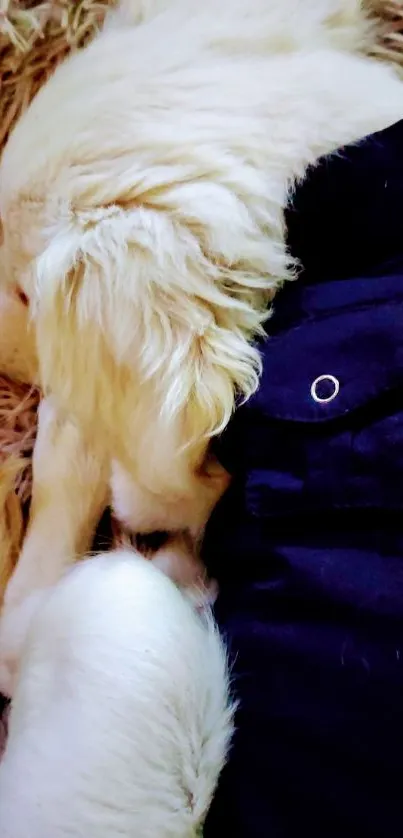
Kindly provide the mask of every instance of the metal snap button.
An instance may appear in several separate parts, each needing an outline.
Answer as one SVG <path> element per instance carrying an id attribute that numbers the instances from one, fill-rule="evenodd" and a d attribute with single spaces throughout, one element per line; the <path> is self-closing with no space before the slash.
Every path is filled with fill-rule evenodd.
<path id="1" fill-rule="evenodd" d="M 311 387 L 311 397 L 318 403 L 327 403 L 332 401 L 338 395 L 340 388 L 339 380 L 334 376 L 329 374 L 325 374 L 316 378 Z"/>

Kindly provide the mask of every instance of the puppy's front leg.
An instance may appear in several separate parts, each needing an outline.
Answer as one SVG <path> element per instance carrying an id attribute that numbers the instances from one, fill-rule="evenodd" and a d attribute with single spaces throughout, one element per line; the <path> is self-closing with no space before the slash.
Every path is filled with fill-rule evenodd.
<path id="1" fill-rule="evenodd" d="M 6 589 L 0 623 L 0 691 L 11 694 L 21 652 L 32 615 L 39 606 L 43 591 L 55 584 L 74 561 L 89 550 L 97 523 L 107 502 L 108 474 L 105 462 L 101 462 L 87 447 L 78 428 L 69 420 L 59 417 L 51 401 L 45 398 L 40 407 L 38 421 L 38 434 L 34 450 L 32 502 L 28 530 L 15 570 Z"/>

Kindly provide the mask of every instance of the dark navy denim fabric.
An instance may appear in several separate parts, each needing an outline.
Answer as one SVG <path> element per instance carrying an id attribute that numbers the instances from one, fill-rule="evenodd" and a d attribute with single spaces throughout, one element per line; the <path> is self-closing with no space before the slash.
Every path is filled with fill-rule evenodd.
<path id="1" fill-rule="evenodd" d="M 234 476 L 233 485 L 217 509 L 207 530 L 205 558 L 222 586 L 216 613 L 232 657 L 234 690 L 240 702 L 233 748 L 209 816 L 204 838 L 221 838 L 225 834 L 242 838 L 337 838 L 400 838 L 403 834 L 403 121 L 322 161 L 296 190 L 287 212 L 290 251 L 303 263 L 302 276 L 279 292 L 262 349 L 264 369 L 259 392 L 236 414 L 216 450 Z M 339 383 L 338 396 L 321 404 L 312 397 L 312 383 L 321 375 L 332 375 Z M 313 391 L 323 399 L 334 392 L 334 382 L 326 380 Z"/>

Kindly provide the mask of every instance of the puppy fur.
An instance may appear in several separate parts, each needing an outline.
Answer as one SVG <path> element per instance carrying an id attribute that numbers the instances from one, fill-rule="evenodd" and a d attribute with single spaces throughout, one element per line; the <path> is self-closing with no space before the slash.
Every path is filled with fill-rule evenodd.
<path id="1" fill-rule="evenodd" d="M 173 583 L 141 556 L 123 551 L 95 558 L 76 567 L 52 592 L 33 621 L 12 708 L 7 746 L 0 768 L 1 838 L 26 838 L 28 825 L 30 838 L 111 838 L 118 835 L 124 838 L 191 838 L 197 835 L 206 813 L 227 752 L 232 731 L 233 709 L 229 697 L 228 675 L 225 651 L 209 616 L 199 617 Z"/>
<path id="2" fill-rule="evenodd" d="M 238 399 L 247 399 L 259 384 L 260 360 L 256 344 L 276 289 L 296 275 L 285 246 L 284 208 L 295 183 L 320 156 L 398 120 L 403 114 L 403 86 L 391 69 L 364 56 L 373 36 L 359 0 L 183 0 L 124 0 L 98 37 L 85 49 L 69 58 L 45 85 L 11 135 L 0 166 L 0 209 L 5 230 L 1 256 L 7 286 L 21 287 L 27 298 L 37 346 L 40 382 L 59 416 L 57 468 L 48 470 L 39 505 L 33 507 L 28 538 L 3 613 L 31 594 L 35 574 L 54 579 L 72 559 L 71 544 L 84 545 L 82 512 L 88 507 L 88 481 L 81 479 L 77 455 L 91 446 L 106 484 L 111 482 L 116 512 L 136 531 L 189 529 L 198 535 L 229 478 L 206 454 L 210 439 L 224 430 Z M 77 446 L 63 453 L 67 432 L 59 430 L 66 421 Z M 44 555 L 49 563 L 60 557 L 60 568 L 44 569 Z M 67 501 L 69 534 L 64 520 Z"/>

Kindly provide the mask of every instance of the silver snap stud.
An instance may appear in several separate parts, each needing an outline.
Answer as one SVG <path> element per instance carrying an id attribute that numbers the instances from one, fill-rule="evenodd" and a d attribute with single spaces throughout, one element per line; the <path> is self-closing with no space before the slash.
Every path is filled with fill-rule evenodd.
<path id="1" fill-rule="evenodd" d="M 339 380 L 334 376 L 327 373 L 316 378 L 311 387 L 311 397 L 318 403 L 328 403 L 337 397 L 340 389 L 340 385 Z M 327 396 L 319 396 L 320 386 L 323 382 L 327 385 L 324 389 L 330 392 Z"/>

